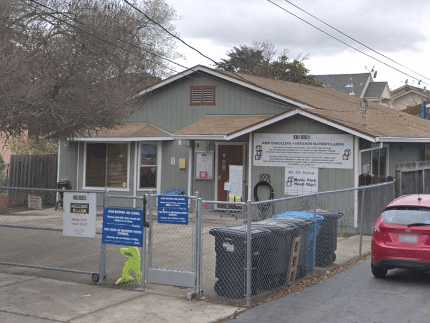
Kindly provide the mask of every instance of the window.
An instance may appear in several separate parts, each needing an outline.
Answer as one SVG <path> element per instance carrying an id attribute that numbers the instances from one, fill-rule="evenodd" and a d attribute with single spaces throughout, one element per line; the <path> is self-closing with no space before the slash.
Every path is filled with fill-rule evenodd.
<path id="1" fill-rule="evenodd" d="M 115 144 L 93 143 L 88 143 L 86 146 L 86 163 L 85 186 L 90 187 L 100 187 L 119 188 L 123 189 L 128 187 L 128 144 Z"/>
<path id="2" fill-rule="evenodd" d="M 190 91 L 190 105 L 215 105 L 215 86 L 191 86 Z"/>
<path id="3" fill-rule="evenodd" d="M 363 152 L 361 156 L 362 160 L 362 174 L 367 174 L 372 176 L 381 177 L 387 177 L 387 149 L 385 146 L 384 148 L 371 150 L 369 151 Z"/>
<path id="4" fill-rule="evenodd" d="M 389 224 L 409 225 L 415 223 L 430 224 L 430 209 L 422 208 L 416 208 L 410 207 L 408 208 L 398 208 L 385 210 L 382 214 L 384 221 L 384 223 Z"/>
<path id="5" fill-rule="evenodd" d="M 140 172 L 139 189 L 155 189 L 157 186 L 157 167 L 158 169 L 157 160 L 157 144 L 141 144 L 140 149 Z"/>

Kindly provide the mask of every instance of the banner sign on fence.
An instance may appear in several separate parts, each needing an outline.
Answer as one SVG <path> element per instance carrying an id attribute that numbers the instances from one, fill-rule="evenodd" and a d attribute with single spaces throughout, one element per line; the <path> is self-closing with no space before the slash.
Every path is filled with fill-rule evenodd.
<path id="1" fill-rule="evenodd" d="M 86 193 L 64 192 L 63 203 L 63 236 L 79 237 L 94 238 L 96 234 L 96 193 Z"/>
<path id="2" fill-rule="evenodd" d="M 108 244 L 143 247 L 144 223 L 143 209 L 124 208 L 104 208 L 103 218 L 102 241 L 104 244 Z"/>
<path id="3" fill-rule="evenodd" d="M 303 195 L 318 192 L 318 169 L 316 168 L 287 167 L 285 170 L 285 191 L 284 191 L 286 195 Z"/>
<path id="4" fill-rule="evenodd" d="M 188 199 L 186 196 L 176 195 L 163 195 L 158 197 L 158 223 L 169 224 L 182 224 L 187 225 L 189 221 Z"/>
<path id="5" fill-rule="evenodd" d="M 277 134 L 259 133 L 254 135 L 254 166 L 280 166 L 289 167 L 296 166 L 316 168 L 332 168 L 353 169 L 353 138 L 351 135 L 335 134 Z"/>

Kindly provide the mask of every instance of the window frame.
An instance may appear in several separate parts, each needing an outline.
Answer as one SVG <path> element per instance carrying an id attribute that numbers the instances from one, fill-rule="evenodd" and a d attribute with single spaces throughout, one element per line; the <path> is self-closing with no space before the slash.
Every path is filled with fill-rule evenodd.
<path id="1" fill-rule="evenodd" d="M 136 186 L 138 192 L 155 192 L 160 193 L 161 184 L 162 156 L 162 142 L 142 141 L 144 142 L 138 142 L 138 147 L 137 151 L 138 155 L 136 168 L 137 168 L 136 175 L 137 173 L 136 180 Z M 141 157 L 142 145 L 146 145 L 144 144 L 151 145 L 156 145 L 156 157 L 157 161 L 156 170 L 156 187 L 152 188 L 140 188 L 141 162 Z M 148 167 L 153 167 L 155 166 L 149 165 L 145 165 Z"/>
<path id="2" fill-rule="evenodd" d="M 190 106 L 215 106 L 216 104 L 216 86 L 214 85 L 191 85 L 190 87 L 189 98 L 189 102 Z M 192 93 L 193 89 L 198 89 L 202 90 L 207 89 L 213 89 L 213 101 L 209 102 L 205 102 L 201 101 L 194 103 L 192 99 Z"/>
<path id="3" fill-rule="evenodd" d="M 123 142 L 90 142 L 90 144 L 103 144 L 107 145 L 118 144 L 127 144 L 127 185 L 125 188 L 115 187 L 101 186 L 103 187 L 95 186 L 87 186 L 86 183 L 87 160 L 87 152 L 88 142 L 85 142 L 84 148 L 83 165 L 83 179 L 82 184 L 83 182 L 82 188 L 86 190 L 105 190 L 123 192 L 130 192 L 130 179 L 131 157 L 131 147 L 130 142 L 125 143 Z M 105 163 L 108 156 L 108 148 L 106 151 Z"/>
<path id="4" fill-rule="evenodd" d="M 384 178 L 385 177 L 391 176 L 389 174 L 390 169 L 389 168 L 389 158 L 390 150 L 388 145 L 384 145 L 384 146 L 366 149 L 361 150 L 360 153 L 360 175 L 365 175 L 376 176 L 374 172 L 373 171 L 373 158 L 374 152 L 378 152 L 380 159 L 380 155 L 381 151 L 385 149 L 385 165 L 383 166 L 385 174 Z M 369 153 L 369 163 L 370 167 L 369 172 L 368 174 L 364 173 L 363 172 L 363 154 L 366 154 L 364 153 Z M 381 171 L 382 169 L 381 167 L 379 170 L 378 168 L 378 174 L 380 169 Z M 380 166 L 382 165 L 377 165 Z"/>

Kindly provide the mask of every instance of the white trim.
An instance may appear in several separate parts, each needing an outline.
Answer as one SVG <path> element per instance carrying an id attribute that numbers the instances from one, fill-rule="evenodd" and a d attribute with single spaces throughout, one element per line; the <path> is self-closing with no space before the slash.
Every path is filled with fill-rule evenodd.
<path id="1" fill-rule="evenodd" d="M 84 149 L 84 157 L 83 178 L 83 183 L 82 188 L 85 190 L 102 190 L 106 189 L 110 191 L 125 192 L 129 192 L 130 190 L 130 168 L 131 150 L 130 143 L 127 144 L 128 149 L 127 174 L 127 188 L 104 187 L 102 187 L 86 186 L 86 174 L 87 152 L 87 142 L 85 142 Z M 110 143 L 106 143 L 104 144 L 108 144 Z"/>
<path id="2" fill-rule="evenodd" d="M 253 135 L 252 131 L 249 135 L 248 142 L 248 180 L 247 187 L 248 185 L 247 196 L 247 201 L 252 201 L 252 171 L 253 151 Z"/>
<path id="3" fill-rule="evenodd" d="M 425 138 L 423 137 L 419 138 L 407 137 L 376 137 L 376 142 L 381 142 L 381 143 L 385 142 L 389 142 L 408 143 L 430 143 L 430 137 Z"/>
<path id="4" fill-rule="evenodd" d="M 138 150 L 137 177 L 137 192 L 156 192 L 159 194 L 161 191 L 161 182 L 162 160 L 162 143 L 160 142 L 139 142 L 138 145 Z M 156 154 L 157 162 L 156 169 L 156 187 L 152 188 L 140 188 L 140 181 L 141 159 L 141 144 L 143 143 L 156 145 L 157 149 Z"/>
<path id="5" fill-rule="evenodd" d="M 145 141 L 171 141 L 176 139 L 173 137 L 78 137 L 76 138 L 71 138 L 68 140 L 73 141 L 93 142 L 108 143 L 124 142 Z"/>
<path id="6" fill-rule="evenodd" d="M 295 109 L 295 110 L 284 113 L 250 127 L 244 129 L 226 136 L 225 137 L 226 140 L 230 140 L 260 129 L 267 126 L 296 115 L 300 115 L 324 124 L 337 129 L 353 135 L 364 139 L 371 142 L 375 142 L 375 138 L 371 136 L 364 134 L 346 127 L 310 113 L 299 109 Z"/>
<path id="7" fill-rule="evenodd" d="M 215 180 L 214 187 L 215 185 L 214 200 L 218 201 L 218 159 L 219 154 L 218 151 L 219 146 L 224 146 L 239 145 L 243 147 L 242 152 L 242 157 L 243 163 L 242 161 L 242 166 L 245 166 L 246 148 L 246 142 L 215 142 L 215 174 L 214 178 Z M 217 205 L 215 208 L 217 209 Z"/>
<path id="8" fill-rule="evenodd" d="M 384 143 L 379 143 L 379 146 L 377 147 L 368 148 L 360 150 L 361 154 L 363 152 L 365 152 L 371 151 L 378 150 L 384 147 L 383 144 Z"/>
<path id="9" fill-rule="evenodd" d="M 60 164 L 61 152 L 61 140 L 58 140 L 58 144 L 57 155 L 58 153 L 57 160 L 57 184 L 60 179 L 60 168 L 61 162 Z"/>
<path id="10" fill-rule="evenodd" d="M 209 68 L 201 65 L 197 65 L 163 81 L 138 93 L 132 98 L 136 98 L 149 93 L 169 84 L 174 82 L 191 74 L 195 72 L 203 72 L 215 77 L 222 79 L 241 86 L 250 89 L 254 91 L 271 97 L 287 103 L 295 105 L 301 108 L 308 109 L 316 109 L 311 106 L 295 100 L 290 99 L 284 96 L 280 95 L 256 85 L 252 85 L 252 81 L 246 80 L 247 81 L 242 81 L 237 78 L 226 75 Z"/>
<path id="11" fill-rule="evenodd" d="M 188 168 L 187 187 L 187 192 L 188 196 L 192 196 L 193 194 L 192 190 L 193 172 L 193 160 L 194 150 L 193 148 L 194 144 L 192 143 L 190 143 L 189 147 Z"/>
<path id="12" fill-rule="evenodd" d="M 157 194 L 160 194 L 161 192 L 161 180 L 162 162 L 162 144 L 163 143 L 159 142 L 157 144 L 157 175 L 156 182 L 157 180 L 156 186 L 157 184 L 156 191 L 157 189 Z"/>
<path id="13" fill-rule="evenodd" d="M 76 189 L 79 190 L 79 179 L 80 163 L 80 142 L 78 142 L 77 145 L 77 159 L 76 176 Z"/>
<path id="14" fill-rule="evenodd" d="M 354 158 L 354 187 L 358 187 L 359 185 L 359 176 L 361 172 L 361 154 L 359 148 L 359 139 L 358 137 L 354 137 Z M 354 228 L 358 228 L 358 215 L 359 217 L 358 211 L 359 205 L 358 196 L 358 192 L 356 189 L 354 192 Z"/>
<path id="15" fill-rule="evenodd" d="M 134 163 L 133 182 L 133 198 L 134 196 L 133 203 L 133 208 L 136 208 L 137 203 L 136 199 L 137 195 L 138 182 L 137 184 L 138 165 L 138 148 L 139 144 L 138 142 L 134 142 Z"/>
<path id="16" fill-rule="evenodd" d="M 390 146 L 391 145 L 387 144 L 384 146 L 387 148 L 386 161 L 386 177 L 391 176 L 390 173 L 390 156 L 389 158 L 390 154 Z"/>

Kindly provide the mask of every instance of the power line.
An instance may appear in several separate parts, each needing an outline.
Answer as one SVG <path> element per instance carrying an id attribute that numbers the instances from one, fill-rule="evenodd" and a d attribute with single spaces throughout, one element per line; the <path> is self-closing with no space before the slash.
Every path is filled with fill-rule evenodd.
<path id="1" fill-rule="evenodd" d="M 325 20 L 322 19 L 296 4 L 289 0 L 284 0 L 284 1 L 292 6 L 308 15 L 313 18 L 332 29 L 346 37 L 351 40 L 372 51 L 390 61 L 400 66 L 429 81 L 430 81 L 430 78 L 429 78 L 422 74 L 397 61 L 377 50 L 368 45 L 362 41 L 359 40 L 344 32 L 338 28 L 332 25 Z"/>
<path id="2" fill-rule="evenodd" d="M 69 22 L 54 15 L 54 13 L 59 13 L 78 23 L 78 24 L 85 25 L 81 22 L 65 14 L 66 13 L 59 12 L 50 7 L 35 0 L 28 0 L 38 6 L 49 10 L 52 12 L 44 12 L 49 16 L 54 19 L 65 24 L 74 29 L 77 29 L 86 34 L 100 41 L 101 42 L 106 43 L 112 46 L 120 49 L 130 54 L 134 54 L 125 48 L 107 39 L 103 38 L 80 27 L 70 23 Z M 125 44 L 130 45 L 134 47 L 157 57 L 185 69 L 189 69 L 189 68 L 179 63 L 175 62 L 175 61 L 155 52 L 132 43 L 130 43 L 120 39 L 121 42 Z M 166 68 L 177 74 L 177 71 L 167 66 L 163 66 Z"/>
<path id="3" fill-rule="evenodd" d="M 218 66 L 218 62 L 202 52 L 198 49 L 188 43 L 180 37 L 169 30 L 161 24 L 154 19 L 148 15 L 142 10 L 127 0 L 123 0 L 125 3 L 135 10 L 141 14 L 147 19 L 167 33 L 171 36 L 176 39 L 189 48 L 193 50 L 203 57 L 215 64 L 215 66 Z"/>
<path id="4" fill-rule="evenodd" d="M 380 59 L 373 56 L 356 47 L 341 39 L 331 34 L 325 30 L 321 28 L 301 17 L 289 10 L 275 2 L 271 0 L 265 0 L 268 2 L 282 10 L 298 19 L 304 23 L 308 25 L 339 42 L 352 49 L 390 68 L 402 74 L 418 81 L 419 82 L 424 83 L 422 80 L 404 71 L 400 70 L 400 69 L 385 62 Z"/>

